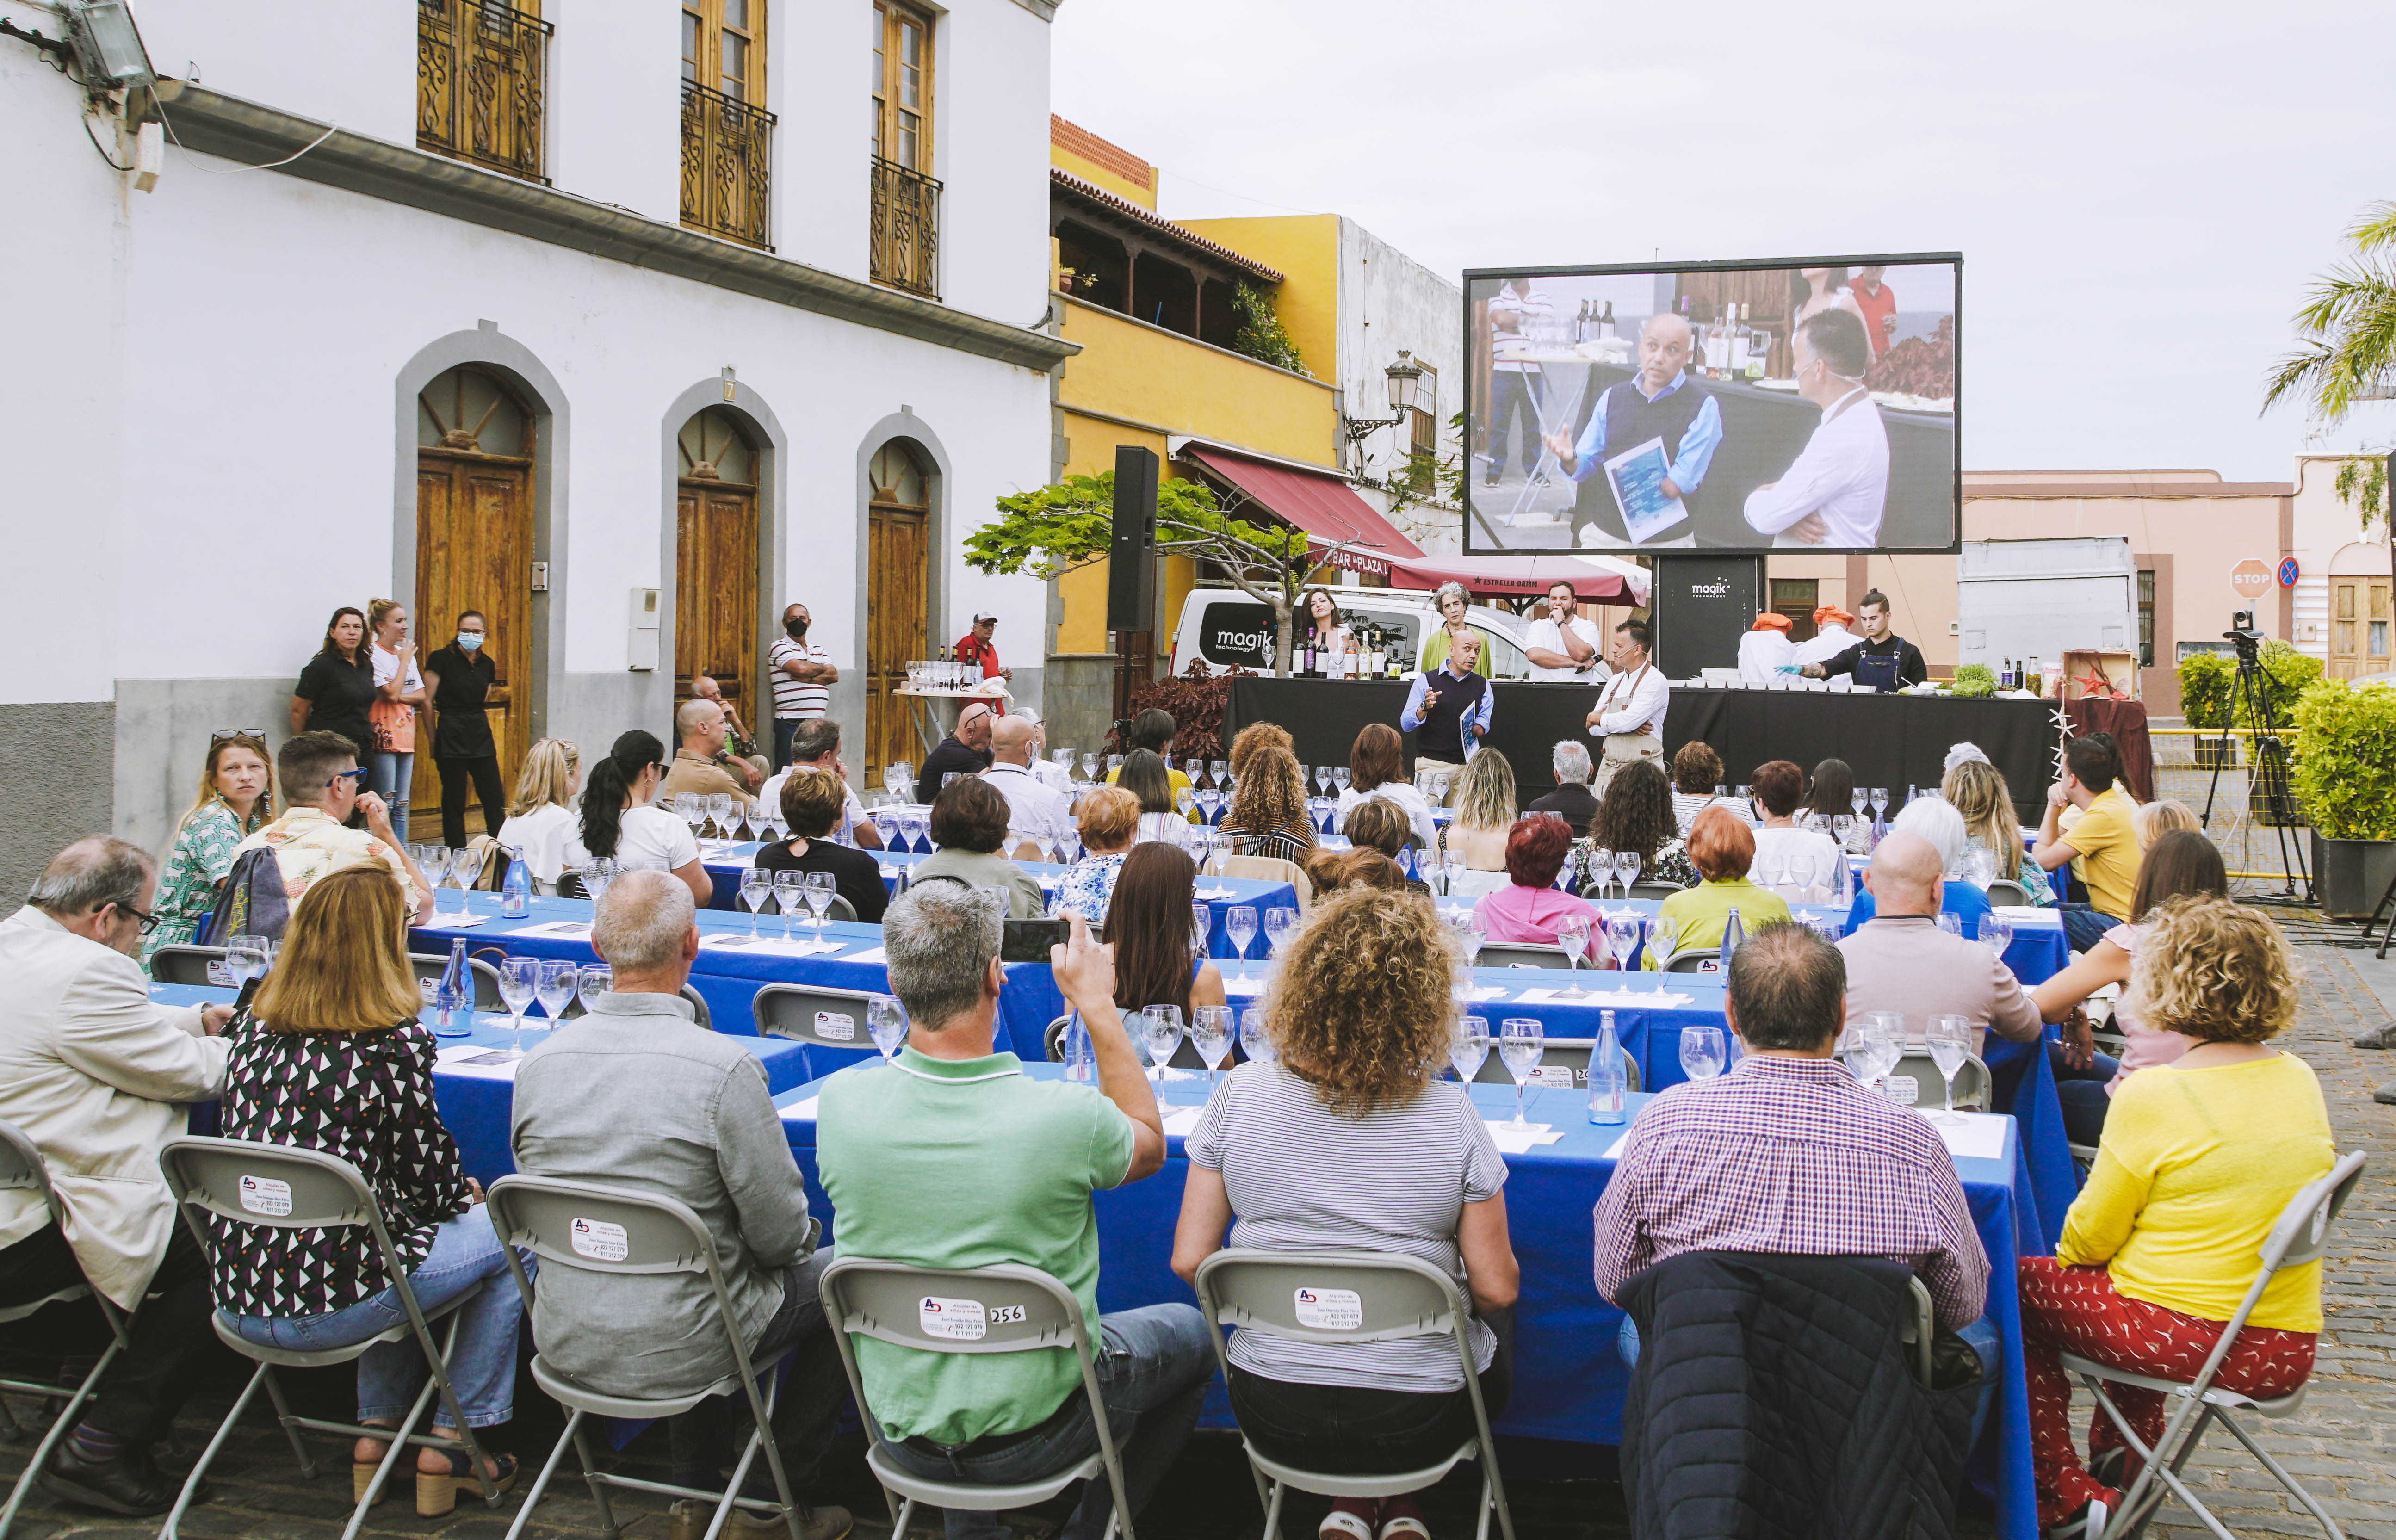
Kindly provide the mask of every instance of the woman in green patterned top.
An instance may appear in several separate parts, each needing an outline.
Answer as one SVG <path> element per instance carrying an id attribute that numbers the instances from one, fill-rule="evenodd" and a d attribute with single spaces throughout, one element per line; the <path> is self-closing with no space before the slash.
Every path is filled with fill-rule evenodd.
<path id="1" fill-rule="evenodd" d="M 180 823 L 164 860 L 153 909 L 159 923 L 143 944 L 141 959 L 145 970 L 159 947 L 192 943 L 200 921 L 211 909 L 243 840 L 272 820 L 272 777 L 267 749 L 262 737 L 250 731 L 220 731 L 210 744 L 197 797 Z"/>

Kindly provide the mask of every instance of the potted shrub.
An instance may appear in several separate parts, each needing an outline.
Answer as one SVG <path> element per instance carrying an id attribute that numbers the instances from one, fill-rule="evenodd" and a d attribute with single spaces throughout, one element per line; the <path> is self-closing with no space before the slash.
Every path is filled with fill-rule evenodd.
<path id="1" fill-rule="evenodd" d="M 2396 870 L 2396 689 L 2383 684 L 2357 688 L 2335 680 L 2308 688 L 2296 705 L 2294 788 L 2310 819 L 2314 888 L 2325 915 L 2333 918 L 2362 918 L 2370 914 Z"/>
<path id="2" fill-rule="evenodd" d="M 2200 651 L 2182 658 L 2176 667 L 2184 718 L 2190 728 L 2220 730 L 2230 725 L 2230 699 L 2235 678 L 2235 658 L 2228 655 Z M 2195 766 L 2202 771 L 2236 764 L 2236 739 L 2226 735 L 2215 737 L 2198 736 L 2194 740 Z"/>

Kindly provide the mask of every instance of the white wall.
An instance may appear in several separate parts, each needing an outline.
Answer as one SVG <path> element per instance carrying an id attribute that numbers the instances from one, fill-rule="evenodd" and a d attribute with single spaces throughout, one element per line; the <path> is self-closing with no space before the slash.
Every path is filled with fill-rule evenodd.
<path id="1" fill-rule="evenodd" d="M 1402 348 L 1437 371 L 1437 398 L 1433 405 L 1441 458 L 1456 453 L 1458 439 L 1446 421 L 1462 405 L 1461 294 L 1459 287 L 1345 217 L 1339 219 L 1338 346 L 1340 383 L 1351 418 L 1389 418 L 1387 369 Z M 1403 426 L 1378 431 L 1361 445 L 1366 473 L 1384 477 L 1404 469 L 1411 445 L 1410 429 Z M 1458 512 L 1426 505 L 1414 506 L 1405 517 L 1430 551 L 1455 551 Z M 1378 508 L 1387 508 L 1384 496 L 1360 488 Z"/>

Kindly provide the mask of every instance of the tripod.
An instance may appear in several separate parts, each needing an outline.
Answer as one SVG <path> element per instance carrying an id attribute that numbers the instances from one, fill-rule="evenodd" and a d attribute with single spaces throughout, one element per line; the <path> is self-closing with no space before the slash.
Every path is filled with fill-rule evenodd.
<path id="1" fill-rule="evenodd" d="M 2274 827 L 2289 896 L 2297 897 L 2297 882 L 2304 880 L 2303 901 L 2312 902 L 2312 884 L 2304 865 L 2303 843 L 2293 832 L 2295 803 L 2286 751 L 2259 659 L 2260 632 L 2244 628 L 2224 633 L 2235 644 L 2238 659 L 2228 720 L 2232 726 L 2243 720 L 2258 729 L 2252 742 L 2253 774 L 2263 791 L 2265 813 Z M 2224 752 L 2216 759 L 2201 823 L 2209 831 L 2222 771 L 2230 757 L 2227 741 Z"/>

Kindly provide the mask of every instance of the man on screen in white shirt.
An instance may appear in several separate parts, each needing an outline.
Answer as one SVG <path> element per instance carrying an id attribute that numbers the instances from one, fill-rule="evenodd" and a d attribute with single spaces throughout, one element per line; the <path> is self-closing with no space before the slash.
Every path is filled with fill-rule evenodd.
<path id="1" fill-rule="evenodd" d="M 1525 636 L 1525 651 L 1533 682 L 1577 682 L 1609 677 L 1602 657 L 1604 634 L 1598 626 L 1578 614 L 1577 593 L 1569 580 L 1558 580 L 1548 591 L 1546 609 Z"/>
<path id="2" fill-rule="evenodd" d="M 1757 487 L 1745 500 L 1746 522 L 1758 532 L 1775 536 L 1776 547 L 1870 548 L 1877 545 L 1887 497 L 1890 452 L 1885 426 L 1863 382 L 1870 353 L 1861 322 L 1846 309 L 1822 310 L 1801 325 L 1793 342 L 1799 394 L 1822 409 L 1821 418 L 1805 447 L 1777 481 Z"/>

